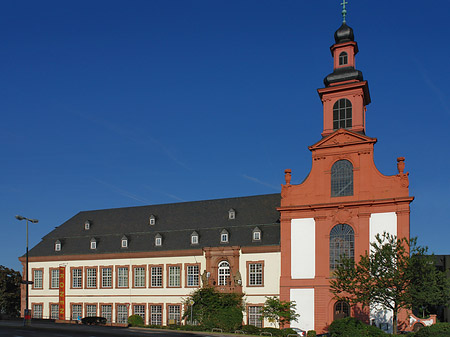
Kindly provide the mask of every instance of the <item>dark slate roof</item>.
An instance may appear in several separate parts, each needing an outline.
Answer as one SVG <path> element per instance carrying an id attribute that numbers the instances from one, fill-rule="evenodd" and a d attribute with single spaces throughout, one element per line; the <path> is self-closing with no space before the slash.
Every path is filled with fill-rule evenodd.
<path id="1" fill-rule="evenodd" d="M 254 196 L 167 204 L 111 209 L 87 211 L 80 212 L 48 234 L 29 253 L 30 257 L 46 256 L 96 254 L 129 252 L 144 252 L 194 249 L 206 247 L 214 247 L 226 245 L 233 246 L 263 246 L 280 244 L 279 212 L 275 209 L 280 206 L 281 194 L 269 194 Z M 252 242 L 252 231 L 257 226 L 262 230 L 262 240 L 258 242 Z M 224 228 L 229 232 L 229 244 L 220 243 L 220 233 Z M 162 247 L 154 247 L 154 236 L 159 233 L 163 239 Z M 199 236 L 199 245 L 191 245 L 190 237 L 195 230 Z M 121 248 L 121 239 L 125 234 L 128 239 L 128 248 Z M 54 252 L 55 241 L 60 239 L 62 247 L 60 252 Z M 228 219 L 228 212 L 232 207 L 236 213 L 236 218 L 232 220 Z M 90 242 L 93 237 L 97 242 L 97 249 L 90 250 Z M 153 214 L 156 218 L 156 225 L 149 225 L 149 217 Z M 84 226 L 86 221 L 90 221 L 90 229 L 85 231 Z"/>
<path id="2" fill-rule="evenodd" d="M 343 23 L 340 27 L 335 33 L 334 35 L 335 43 L 337 44 L 352 41 L 354 41 L 354 36 L 353 29 L 350 27 L 345 23 Z"/>

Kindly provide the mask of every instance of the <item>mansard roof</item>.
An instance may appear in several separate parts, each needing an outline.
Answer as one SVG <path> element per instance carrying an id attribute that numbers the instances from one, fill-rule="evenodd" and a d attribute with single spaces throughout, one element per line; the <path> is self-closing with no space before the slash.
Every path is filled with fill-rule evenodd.
<path id="1" fill-rule="evenodd" d="M 87 211 L 80 212 L 45 236 L 29 253 L 29 257 L 94 254 L 89 247 L 90 238 L 95 237 L 97 241 L 97 247 L 95 254 L 121 253 L 121 239 L 125 234 L 129 241 L 127 252 L 146 252 L 166 250 L 181 250 L 192 249 L 190 238 L 193 231 L 197 232 L 200 238 L 198 248 L 220 246 L 220 232 L 226 228 L 230 234 L 229 246 L 257 246 L 280 245 L 279 213 L 276 209 L 280 206 L 281 194 L 270 194 L 253 196 L 145 206 Z M 256 243 L 252 241 L 252 232 L 257 225 L 264 234 L 264 239 L 260 242 Z M 154 238 L 157 233 L 161 234 L 164 238 L 162 246 L 156 250 L 154 246 Z M 61 251 L 55 253 L 54 246 L 55 240 L 63 241 L 64 245 Z M 237 213 L 236 219 L 229 220 L 228 212 L 232 207 Z M 155 225 L 149 225 L 149 215 L 155 215 L 158 219 Z M 83 225 L 88 219 L 92 225 L 90 231 L 85 231 Z"/>

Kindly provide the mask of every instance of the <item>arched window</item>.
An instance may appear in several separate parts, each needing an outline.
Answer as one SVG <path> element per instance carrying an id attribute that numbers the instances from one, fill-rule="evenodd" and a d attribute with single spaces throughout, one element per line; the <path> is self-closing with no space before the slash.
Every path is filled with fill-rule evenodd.
<path id="1" fill-rule="evenodd" d="M 348 196 L 353 195 L 353 166 L 351 162 L 347 160 L 339 160 L 332 165 L 331 172 L 331 197 Z"/>
<path id="2" fill-rule="evenodd" d="M 335 303 L 334 308 L 334 320 L 345 318 L 350 316 L 350 307 L 348 303 L 344 301 L 339 301 Z"/>
<path id="3" fill-rule="evenodd" d="M 339 56 L 339 65 L 346 65 L 348 62 L 348 54 L 345 52 L 341 52 Z"/>
<path id="4" fill-rule="evenodd" d="M 228 262 L 227 261 L 223 261 L 219 263 L 218 268 L 218 285 L 228 285 L 230 282 L 230 266 Z"/>
<path id="5" fill-rule="evenodd" d="M 339 260 L 343 257 L 354 259 L 354 231 L 352 227 L 346 224 L 338 224 L 331 229 L 330 234 L 330 271 L 334 271 L 340 264 Z"/>
<path id="6" fill-rule="evenodd" d="M 336 101 L 333 107 L 333 129 L 336 130 L 342 128 L 352 128 L 352 106 L 351 102 L 347 99 L 340 99 Z"/>

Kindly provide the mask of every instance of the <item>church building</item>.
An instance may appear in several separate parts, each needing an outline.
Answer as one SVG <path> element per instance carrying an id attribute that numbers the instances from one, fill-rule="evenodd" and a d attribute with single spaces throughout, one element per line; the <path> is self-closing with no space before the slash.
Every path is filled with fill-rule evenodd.
<path id="1" fill-rule="evenodd" d="M 146 324 L 162 325 L 181 323 L 186 298 L 199 287 L 210 285 L 223 292 L 244 292 L 246 304 L 244 323 L 259 326 L 274 326 L 266 320 L 260 321 L 260 310 L 267 296 L 279 296 L 282 300 L 295 301 L 300 316 L 291 326 L 322 333 L 337 318 L 360 315 L 358 309 L 333 299 L 328 285 L 341 255 L 356 259 L 367 251 L 376 234 L 386 232 L 401 237 L 410 237 L 409 222 L 411 197 L 408 190 L 409 182 L 403 157 L 397 158 L 398 175 L 389 176 L 381 175 L 374 163 L 374 145 L 378 139 L 366 135 L 366 110 L 371 101 L 368 83 L 354 64 L 358 48 L 353 31 L 344 21 L 334 36 L 335 42 L 330 48 L 333 61 L 333 72 L 324 78 L 324 87 L 317 90 L 323 105 L 323 130 L 316 143 L 308 147 L 312 154 L 312 170 L 301 184 L 291 184 L 292 170 L 286 169 L 281 194 L 276 194 L 80 212 L 45 236 L 29 253 L 29 274 L 33 282 L 29 292 L 29 303 L 33 317 L 73 321 L 79 316 L 103 316 L 112 324 L 125 324 L 129 315 L 141 315 Z M 372 308 L 365 319 L 392 331 L 392 315 L 379 308 Z M 22 313 L 25 306 L 25 284 L 22 290 Z M 25 257 L 19 257 L 23 264 L 25 269 Z"/>

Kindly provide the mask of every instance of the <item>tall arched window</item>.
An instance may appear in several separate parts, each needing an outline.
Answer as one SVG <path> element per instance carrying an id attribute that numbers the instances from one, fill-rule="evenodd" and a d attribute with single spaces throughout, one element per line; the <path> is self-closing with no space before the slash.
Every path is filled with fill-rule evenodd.
<path id="1" fill-rule="evenodd" d="M 351 162 L 347 160 L 339 160 L 332 165 L 331 172 L 331 196 L 334 197 L 345 196 L 349 196 L 353 195 L 353 166 Z"/>
<path id="2" fill-rule="evenodd" d="M 227 261 L 223 261 L 219 263 L 218 268 L 218 285 L 227 285 L 231 282 L 229 282 L 230 278 L 230 266 L 228 262 Z"/>
<path id="3" fill-rule="evenodd" d="M 339 65 L 346 65 L 348 62 L 348 54 L 345 52 L 341 52 L 339 56 Z"/>
<path id="4" fill-rule="evenodd" d="M 352 128 L 352 106 L 351 102 L 347 99 L 340 99 L 336 101 L 333 107 L 333 129 L 336 130 L 342 128 Z"/>
<path id="5" fill-rule="evenodd" d="M 330 271 L 334 271 L 340 264 L 341 257 L 344 257 L 354 259 L 354 231 L 352 227 L 346 224 L 338 224 L 331 229 L 330 234 Z"/>
<path id="6" fill-rule="evenodd" d="M 345 318 L 350 316 L 350 307 L 348 303 L 344 301 L 339 301 L 335 303 L 334 308 L 334 320 Z"/>

